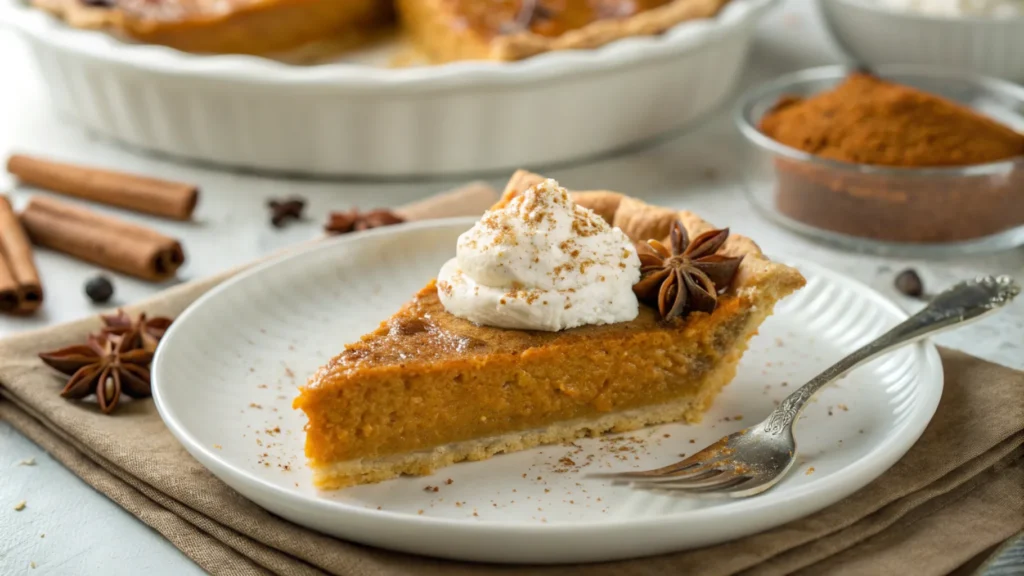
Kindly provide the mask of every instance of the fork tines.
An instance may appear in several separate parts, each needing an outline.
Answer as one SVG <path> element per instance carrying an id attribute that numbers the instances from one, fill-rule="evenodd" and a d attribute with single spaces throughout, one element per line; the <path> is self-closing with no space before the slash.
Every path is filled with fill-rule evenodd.
<path id="1" fill-rule="evenodd" d="M 685 492 L 690 493 L 729 492 L 738 490 L 746 483 L 752 479 L 750 476 L 725 474 L 724 478 L 720 475 L 706 481 L 675 481 L 671 482 L 636 484 L 635 488 L 644 490 Z"/>
<path id="2" fill-rule="evenodd" d="M 610 480 L 614 483 L 656 483 L 687 479 L 689 480 L 711 478 L 710 474 L 718 475 L 723 471 L 719 465 L 725 458 L 724 454 L 714 457 L 697 459 L 693 457 L 671 465 L 653 470 L 613 473 L 600 473 L 588 474 L 586 478 Z"/>

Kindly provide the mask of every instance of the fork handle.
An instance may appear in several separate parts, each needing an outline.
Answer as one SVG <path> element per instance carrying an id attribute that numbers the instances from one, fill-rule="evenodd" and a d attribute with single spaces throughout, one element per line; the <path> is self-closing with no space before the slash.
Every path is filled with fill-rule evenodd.
<path id="1" fill-rule="evenodd" d="M 892 350 L 945 330 L 976 320 L 997 310 L 1011 301 L 1021 290 L 1019 285 L 1008 276 L 986 276 L 959 283 L 937 296 L 923 309 L 876 339 L 840 360 L 787 397 L 769 416 L 763 425 L 764 432 L 776 435 L 792 433 L 792 427 L 808 401 L 821 389 L 856 367 Z"/>

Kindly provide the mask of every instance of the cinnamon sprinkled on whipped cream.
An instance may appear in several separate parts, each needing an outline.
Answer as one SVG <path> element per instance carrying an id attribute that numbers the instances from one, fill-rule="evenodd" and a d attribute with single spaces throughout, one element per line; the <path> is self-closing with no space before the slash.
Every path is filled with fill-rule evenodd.
<path id="1" fill-rule="evenodd" d="M 591 324 L 607 324 L 632 320 L 638 315 L 638 302 L 631 288 L 640 278 L 640 263 L 633 244 L 622 231 L 611 226 L 591 210 L 576 205 L 566 190 L 549 179 L 532 187 L 500 209 L 488 211 L 475 226 L 459 237 L 456 256 L 442 267 L 438 280 L 438 296 L 448 312 L 476 323 L 503 328 L 555 331 Z"/>

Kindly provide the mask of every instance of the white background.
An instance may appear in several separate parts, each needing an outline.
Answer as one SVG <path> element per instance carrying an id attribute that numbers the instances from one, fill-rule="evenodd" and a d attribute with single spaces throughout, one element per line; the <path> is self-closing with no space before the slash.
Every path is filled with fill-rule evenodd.
<path id="1" fill-rule="evenodd" d="M 0 27 L 0 158 L 16 150 L 201 184 L 204 193 L 194 223 L 176 223 L 121 213 L 120 217 L 135 218 L 183 241 L 190 261 L 180 272 L 179 282 L 200 278 L 316 235 L 328 210 L 398 205 L 450 186 L 457 182 L 355 183 L 284 180 L 210 170 L 138 154 L 81 131 L 71 120 L 56 116 L 47 103 L 47 94 L 18 38 Z M 985 273 L 1011 273 L 1024 280 L 1024 249 L 992 256 L 932 263 L 859 256 L 826 249 L 776 228 L 753 213 L 743 197 L 737 162 L 742 143 L 729 118 L 730 103 L 724 102 L 720 112 L 701 126 L 618 157 L 547 172 L 572 188 L 618 189 L 657 204 L 688 208 L 757 240 L 768 254 L 797 254 L 844 272 L 876 287 L 911 311 L 921 304 L 899 295 L 891 288 L 894 274 L 910 264 L 919 269 L 929 289 L 939 289 L 959 279 Z M 0 574 L 202 574 L 200 569 L 155 532 L 84 483 L 5 423 L 0 421 Z M 763 23 L 742 85 L 749 86 L 790 70 L 842 61 L 841 57 L 827 38 L 811 1 L 790 0 Z M 0 316 L 0 337 L 97 313 L 84 295 L 82 284 L 97 271 L 92 266 L 41 250 L 37 255 L 46 291 L 46 304 L 40 314 L 26 320 Z M 966 329 L 940 337 L 937 341 L 1016 368 L 1024 368 L 1024 302 L 1016 302 L 1008 311 Z M 308 220 L 278 231 L 268 224 L 265 199 L 294 194 L 308 198 Z M 134 301 L 166 287 L 113 275 L 117 290 L 115 304 Z M 17 206 L 25 202 L 29 191 L 19 189 L 12 194 Z M 6 174 L 0 174 L 0 185 L 6 190 L 14 185 Z M 18 460 L 35 457 L 36 466 L 17 466 Z M 23 499 L 28 505 L 19 513 L 12 508 Z M 504 177 L 492 180 L 500 188 Z"/>

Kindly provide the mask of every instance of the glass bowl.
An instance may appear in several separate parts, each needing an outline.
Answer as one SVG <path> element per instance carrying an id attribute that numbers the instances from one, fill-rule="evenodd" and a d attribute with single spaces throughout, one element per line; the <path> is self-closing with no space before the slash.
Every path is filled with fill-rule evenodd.
<path id="1" fill-rule="evenodd" d="M 791 73 L 749 92 L 741 99 L 735 119 L 748 144 L 743 164 L 745 190 L 752 204 L 769 218 L 797 232 L 848 249 L 884 255 L 925 257 L 948 256 L 996 251 L 1024 245 L 1024 155 L 993 163 L 958 167 L 904 168 L 851 163 L 825 159 L 784 145 L 761 133 L 757 127 L 763 115 L 785 96 L 806 97 L 834 88 L 854 69 L 839 65 Z M 961 73 L 902 67 L 882 67 L 871 70 L 877 76 L 957 101 L 1020 132 L 1024 132 L 1024 88 L 1009 82 Z"/>

